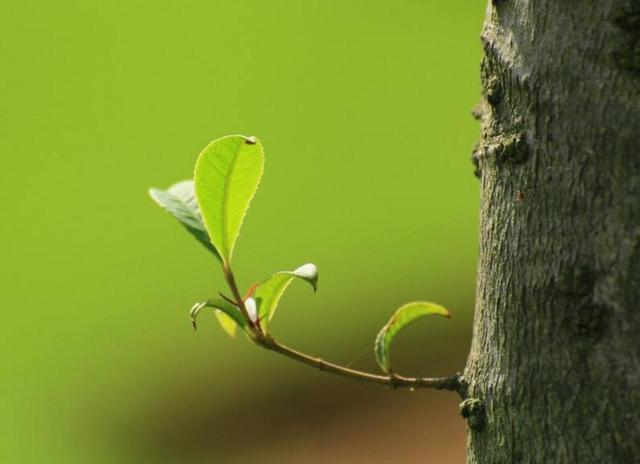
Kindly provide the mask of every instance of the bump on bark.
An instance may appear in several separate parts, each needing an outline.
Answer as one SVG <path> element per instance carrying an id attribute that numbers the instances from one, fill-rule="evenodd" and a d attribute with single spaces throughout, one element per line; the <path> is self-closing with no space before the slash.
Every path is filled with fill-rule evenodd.
<path id="1" fill-rule="evenodd" d="M 479 164 L 481 159 L 486 159 L 493 162 L 497 166 L 517 166 L 527 161 L 531 155 L 531 151 L 525 134 L 520 132 L 514 132 L 492 138 L 492 142 L 483 146 L 477 145 L 472 152 L 472 159 L 475 164 Z"/>
<path id="2" fill-rule="evenodd" d="M 480 399 L 474 398 L 469 398 L 462 402 L 459 407 L 461 416 L 466 419 L 470 429 L 474 431 L 479 431 L 483 430 L 486 422 L 486 413 L 484 404 Z"/>
<path id="3" fill-rule="evenodd" d="M 484 113 L 483 103 L 484 102 L 480 101 L 474 107 L 471 112 L 472 117 L 476 120 L 479 121 L 483 119 Z"/>
<path id="4" fill-rule="evenodd" d="M 476 142 L 473 147 L 471 156 L 470 158 L 474 168 L 474 176 L 480 179 L 482 176 L 481 169 L 480 171 L 479 155 L 480 147 L 478 142 Z"/>
<path id="5" fill-rule="evenodd" d="M 503 95 L 503 91 L 500 80 L 495 76 L 491 76 L 488 80 L 486 87 L 486 98 L 491 107 L 495 107 L 499 104 L 502 99 Z"/>
<path id="6" fill-rule="evenodd" d="M 480 146 L 479 142 L 476 142 L 473 147 L 470 159 L 473 165 L 474 169 L 473 173 L 476 178 L 481 179 L 481 173 L 479 159 L 479 154 Z M 471 114 L 474 119 L 478 121 L 482 121 L 484 117 L 485 109 L 484 101 L 480 100 L 472 109 Z"/>
<path id="7" fill-rule="evenodd" d="M 530 157 L 530 152 L 528 143 L 527 143 L 525 135 L 521 133 L 513 133 L 504 137 L 502 142 L 500 142 L 496 148 L 496 157 L 498 162 L 507 162 L 515 165 L 523 163 Z"/>

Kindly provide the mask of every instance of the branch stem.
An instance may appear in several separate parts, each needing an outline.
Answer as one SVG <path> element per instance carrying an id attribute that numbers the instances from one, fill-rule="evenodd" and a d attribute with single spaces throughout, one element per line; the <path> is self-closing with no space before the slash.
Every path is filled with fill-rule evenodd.
<path id="1" fill-rule="evenodd" d="M 245 307 L 244 302 L 239 290 L 233 273 L 229 264 L 225 262 L 223 265 L 223 273 L 236 304 L 247 318 L 248 320 L 248 314 Z"/>
<path id="2" fill-rule="evenodd" d="M 406 377 L 393 373 L 385 375 L 375 374 L 350 368 L 326 361 L 320 358 L 311 356 L 281 344 L 270 336 L 263 333 L 256 323 L 252 328 L 251 338 L 260 346 L 268 350 L 276 352 L 301 363 L 340 376 L 361 381 L 385 385 L 392 388 L 425 389 L 433 389 L 454 391 L 464 396 L 465 384 L 461 375 L 457 374 L 447 377 L 423 378 Z M 225 262 L 223 266 L 223 273 L 236 304 L 247 320 L 251 320 L 229 264 Z"/>
<path id="3" fill-rule="evenodd" d="M 461 393 L 463 386 L 460 374 L 447 377 L 425 378 L 404 377 L 396 374 L 380 375 L 353 369 L 329 362 L 317 357 L 313 357 L 293 349 L 281 344 L 269 336 L 257 337 L 256 342 L 264 348 L 281 354 L 287 357 L 312 367 L 344 377 L 362 381 L 384 385 L 394 388 L 425 389 L 434 389 L 454 391 Z"/>

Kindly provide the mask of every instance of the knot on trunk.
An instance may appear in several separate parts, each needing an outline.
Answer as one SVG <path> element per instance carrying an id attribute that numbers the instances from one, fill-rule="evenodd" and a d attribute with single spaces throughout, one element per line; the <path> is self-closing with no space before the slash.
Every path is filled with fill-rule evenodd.
<path id="1" fill-rule="evenodd" d="M 460 405 L 460 413 L 463 418 L 466 419 L 470 429 L 475 431 L 479 431 L 483 429 L 486 421 L 486 413 L 483 401 L 476 398 L 470 398 L 463 401 Z"/>
<path id="2" fill-rule="evenodd" d="M 474 150 L 472 157 L 474 164 L 476 159 L 479 163 L 483 159 L 488 159 L 493 161 L 498 165 L 519 165 L 527 161 L 531 155 L 531 151 L 525 133 L 521 132 L 513 132 L 491 137 L 484 145 Z"/>

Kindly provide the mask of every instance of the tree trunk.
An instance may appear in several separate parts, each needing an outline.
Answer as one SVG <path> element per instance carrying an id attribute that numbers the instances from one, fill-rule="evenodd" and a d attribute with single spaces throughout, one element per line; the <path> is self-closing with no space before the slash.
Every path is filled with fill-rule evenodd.
<path id="1" fill-rule="evenodd" d="M 469 422 L 469 463 L 598 463 L 640 463 L 640 0 L 493 0 L 488 7 L 482 38 L 485 52 L 482 66 L 483 100 L 476 112 L 482 123 L 481 140 L 474 154 L 481 182 L 481 238 L 474 337 L 464 376 L 469 385 L 462 412 Z"/>

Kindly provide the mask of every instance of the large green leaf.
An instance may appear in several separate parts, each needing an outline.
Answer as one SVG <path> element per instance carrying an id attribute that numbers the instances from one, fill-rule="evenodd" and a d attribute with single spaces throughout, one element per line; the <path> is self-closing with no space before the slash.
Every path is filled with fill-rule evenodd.
<path id="1" fill-rule="evenodd" d="M 284 271 L 276 273 L 259 285 L 255 292 L 254 297 L 258 307 L 258 315 L 261 327 L 265 333 L 267 333 L 268 323 L 272 318 L 280 300 L 286 289 L 294 279 L 298 278 L 310 283 L 316 292 L 317 288 L 318 276 L 316 265 L 310 263 L 302 266 L 293 271 Z"/>
<path id="2" fill-rule="evenodd" d="M 214 312 L 218 321 L 222 328 L 229 336 L 234 337 L 235 335 L 237 326 L 239 326 L 243 329 L 246 329 L 247 325 L 246 319 L 237 307 L 222 299 L 211 299 L 204 302 L 196 303 L 192 308 L 190 312 L 190 318 L 195 330 L 197 318 L 202 309 L 209 307 L 214 309 Z"/>
<path id="3" fill-rule="evenodd" d="M 154 201 L 173 216 L 204 246 L 220 260 L 220 256 L 210 240 L 202 219 L 195 196 L 194 183 L 191 179 L 176 183 L 167 190 L 162 190 L 153 188 L 149 190 L 149 194 Z"/>
<path id="4" fill-rule="evenodd" d="M 401 330 L 415 320 L 425 316 L 434 315 L 438 315 L 450 318 L 450 314 L 447 309 L 439 305 L 428 302 L 412 302 L 404 305 L 397 310 L 388 322 L 379 333 L 375 341 L 375 350 L 376 360 L 384 372 L 389 373 L 391 372 L 389 353 L 391 343 L 400 330 Z"/>
<path id="5" fill-rule="evenodd" d="M 195 169 L 195 192 L 205 224 L 211 240 L 225 262 L 229 262 L 245 215 L 251 200 L 256 192 L 263 171 L 264 159 L 262 147 L 258 139 L 235 135 L 221 138 L 213 141 L 199 154 Z"/>

